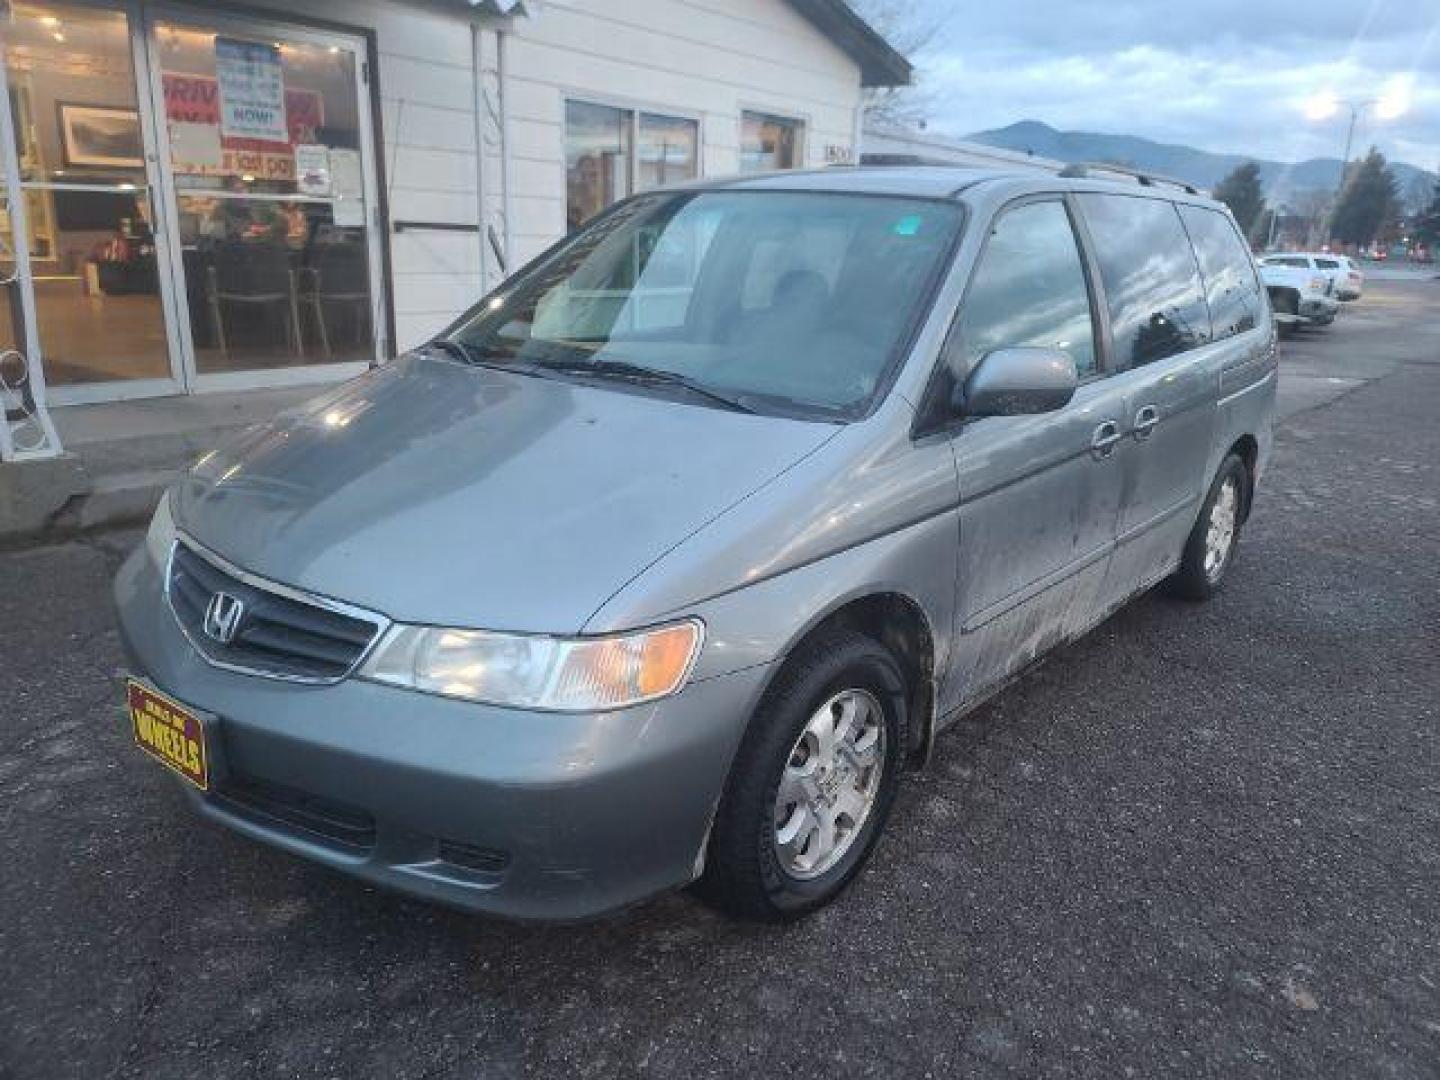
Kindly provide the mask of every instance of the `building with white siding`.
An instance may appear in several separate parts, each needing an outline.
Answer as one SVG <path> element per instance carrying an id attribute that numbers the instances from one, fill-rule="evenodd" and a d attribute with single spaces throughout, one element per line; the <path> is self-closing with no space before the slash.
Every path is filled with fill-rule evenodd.
<path id="1" fill-rule="evenodd" d="M 864 86 L 908 82 L 910 66 L 839 0 L 249 0 L 243 3 L 130 0 L 0 0 L 7 101 L 0 108 L 0 276 L 12 279 L 0 318 L 1 370 L 17 402 L 22 358 L 29 358 L 30 396 L 51 406 L 333 380 L 425 340 L 513 270 L 609 203 L 636 191 L 697 177 L 855 161 Z M 5 457 L 25 456 L 6 431 Z"/>

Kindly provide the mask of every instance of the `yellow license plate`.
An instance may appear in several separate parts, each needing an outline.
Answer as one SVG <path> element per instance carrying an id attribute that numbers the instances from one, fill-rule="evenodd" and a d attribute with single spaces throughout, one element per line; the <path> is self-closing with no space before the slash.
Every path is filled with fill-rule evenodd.
<path id="1" fill-rule="evenodd" d="M 143 750 L 203 791 L 208 789 L 208 764 L 203 726 L 199 718 L 179 703 L 149 687 L 132 679 L 127 681 L 127 701 L 135 742 Z"/>

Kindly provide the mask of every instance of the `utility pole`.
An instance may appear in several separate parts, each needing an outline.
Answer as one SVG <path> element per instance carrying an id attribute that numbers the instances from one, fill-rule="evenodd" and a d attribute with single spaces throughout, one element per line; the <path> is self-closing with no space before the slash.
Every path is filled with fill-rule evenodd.
<path id="1" fill-rule="evenodd" d="M 1343 192 L 1353 145 L 1353 139 L 1359 115 L 1367 107 L 1377 103 L 1378 99 L 1367 99 L 1347 100 L 1343 103 L 1349 107 L 1349 119 L 1339 178 L 1336 190 L 1337 200 Z"/>

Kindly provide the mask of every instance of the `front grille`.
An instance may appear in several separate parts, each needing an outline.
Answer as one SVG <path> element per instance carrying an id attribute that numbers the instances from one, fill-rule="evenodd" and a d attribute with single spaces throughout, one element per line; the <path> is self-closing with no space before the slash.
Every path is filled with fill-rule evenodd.
<path id="1" fill-rule="evenodd" d="M 268 587 L 247 575 L 243 578 L 179 540 L 173 550 L 167 582 L 167 594 L 174 615 L 196 649 L 207 659 L 220 666 L 271 677 L 317 683 L 336 682 L 349 674 L 381 631 L 381 622 L 305 600 L 278 586 Z M 222 592 L 244 606 L 228 643 L 207 632 L 206 615 L 213 599 Z"/>
<path id="2" fill-rule="evenodd" d="M 374 818 L 365 810 L 253 777 L 232 773 L 211 794 L 228 811 L 269 827 L 279 826 L 290 832 L 355 853 L 367 852 L 375 846 L 376 830 Z"/>

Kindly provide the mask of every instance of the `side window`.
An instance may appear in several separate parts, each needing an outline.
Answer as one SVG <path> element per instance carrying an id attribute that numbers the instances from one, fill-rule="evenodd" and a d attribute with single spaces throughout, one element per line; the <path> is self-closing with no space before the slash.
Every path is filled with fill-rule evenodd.
<path id="1" fill-rule="evenodd" d="M 1110 315 L 1115 364 L 1121 370 L 1158 361 L 1203 344 L 1210 339 L 1209 318 L 1196 259 L 1175 206 L 1168 201 L 1129 195 L 1083 194 L 1078 197 L 1095 246 Z"/>
<path id="2" fill-rule="evenodd" d="M 993 225 L 984 253 L 967 290 L 950 354 L 952 366 L 957 372 L 967 371 L 988 352 L 1009 346 L 1054 347 L 1070 354 L 1081 379 L 1097 371 L 1095 342 L 1088 286 L 1068 212 L 1059 200 L 1026 204 L 1002 214 Z"/>
<path id="3" fill-rule="evenodd" d="M 1264 308 L 1251 257 L 1230 219 L 1218 211 L 1185 204 L 1180 212 L 1199 259 L 1215 340 L 1252 330 L 1261 319 Z"/>

